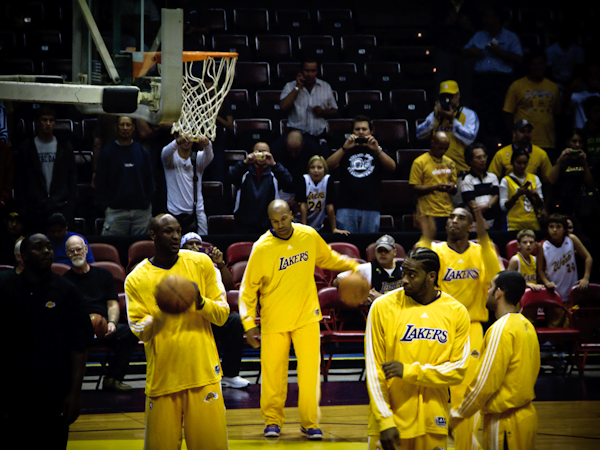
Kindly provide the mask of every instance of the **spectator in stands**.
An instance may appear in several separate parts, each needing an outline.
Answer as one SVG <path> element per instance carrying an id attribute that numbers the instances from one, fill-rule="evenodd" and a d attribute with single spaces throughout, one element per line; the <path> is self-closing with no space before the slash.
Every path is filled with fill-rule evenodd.
<path id="1" fill-rule="evenodd" d="M 417 198 L 417 209 L 421 215 L 434 217 L 436 229 L 443 229 L 453 208 L 451 195 L 457 193 L 457 173 L 455 163 L 445 155 L 450 145 L 450 140 L 446 133 L 438 131 L 433 134 L 430 144 L 430 151 L 416 158 L 412 164 L 409 178 L 409 182 Z"/>
<path id="2" fill-rule="evenodd" d="M 526 149 L 518 149 L 513 152 L 511 159 L 511 164 L 513 167 L 513 172 L 502 179 L 499 186 L 500 198 L 500 205 L 503 211 L 507 213 L 508 227 L 508 231 L 516 231 L 524 229 L 540 230 L 540 225 L 538 219 L 538 214 L 543 221 L 547 215 L 544 206 L 542 188 L 542 184 L 537 175 L 527 172 L 527 169 L 530 156 Z"/>
<path id="3" fill-rule="evenodd" d="M 552 192 L 553 196 L 552 204 L 555 205 L 556 212 L 566 215 L 572 215 L 579 211 L 582 194 L 582 188 L 585 188 L 585 195 L 594 188 L 595 183 L 587 161 L 587 155 L 583 148 L 585 140 L 582 130 L 576 129 L 567 142 L 567 147 L 561 153 L 550 174 L 549 180 L 553 188 Z"/>
<path id="4" fill-rule="evenodd" d="M 221 351 L 223 376 L 221 380 L 222 386 L 238 389 L 248 387 L 250 382 L 239 375 L 243 351 L 244 339 L 244 332 L 239 313 L 231 311 L 224 325 L 220 326 L 211 323 L 213 334 L 216 341 Z M 223 253 L 215 246 L 208 248 L 208 254 L 217 268 L 217 279 L 222 281 L 227 292 L 233 288 L 233 278 L 223 259 Z M 182 237 L 181 244 L 181 249 L 189 250 L 198 252 L 202 252 L 202 239 L 197 233 L 188 233 Z"/>
<path id="5" fill-rule="evenodd" d="M 327 136 L 327 119 L 335 117 L 339 110 L 333 92 L 329 83 L 317 78 L 318 64 L 315 59 L 305 59 L 301 64 L 301 71 L 297 75 L 295 81 L 288 82 L 282 90 L 280 98 L 280 107 L 282 111 L 289 111 L 288 124 L 288 129 L 293 129 L 301 131 L 303 135 L 308 135 L 325 148 L 320 154 L 326 155 L 329 150 L 325 140 Z"/>
<path id="6" fill-rule="evenodd" d="M 302 180 L 309 160 L 313 155 L 319 154 L 319 150 L 312 140 L 304 138 L 301 132 L 297 130 L 292 130 L 286 135 L 284 146 L 271 147 L 273 157 L 287 169 L 292 177 L 293 183 L 290 191 L 280 190 L 279 194 L 280 198 L 287 201 L 295 212 L 298 210 L 297 203 L 294 198 L 296 192 L 303 184 Z"/>
<path id="7" fill-rule="evenodd" d="M 586 143 L 585 147 L 588 155 L 588 160 L 594 179 L 598 180 L 600 177 L 600 97 L 592 96 L 585 100 L 584 105 L 584 109 L 587 119 L 583 129 L 585 135 Z"/>
<path id="8" fill-rule="evenodd" d="M 561 101 L 558 85 L 545 77 L 546 65 L 546 55 L 541 49 L 531 53 L 528 57 L 528 72 L 526 76 L 519 79 L 512 83 L 507 92 L 503 110 L 505 115 L 508 130 L 512 130 L 515 122 L 526 120 L 535 124 L 530 142 L 546 150 L 546 152 L 552 155 L 556 146 L 555 129 L 555 119 L 561 112 Z"/>
<path id="9" fill-rule="evenodd" d="M 19 436 L 26 441 L 25 446 L 29 448 L 66 449 L 70 424 L 76 420 L 80 412 L 80 393 L 86 365 L 86 348 L 93 336 L 91 322 L 84 309 L 84 300 L 74 285 L 51 271 L 53 259 L 51 242 L 40 233 L 26 236 L 20 246 L 25 268 L 22 273 L 3 282 L 0 291 L 0 314 L 7 319 L 0 329 L 0 340 L 9 343 L 3 350 L 3 369 L 0 378 L 0 383 L 7 387 L 2 394 L 2 415 L 0 421 L 0 432 L 5 436 Z"/>
<path id="10" fill-rule="evenodd" d="M 430 33 L 431 41 L 436 43 L 436 50 L 434 54 L 434 65 L 437 69 L 434 75 L 434 87 L 437 88 L 443 80 L 454 79 L 463 87 L 463 103 L 470 104 L 471 87 L 473 68 L 473 63 L 470 59 L 463 56 L 462 51 L 473 35 L 477 18 L 476 3 L 472 0 L 436 0 L 431 8 L 431 29 Z"/>
<path id="11" fill-rule="evenodd" d="M 23 225 L 22 217 L 18 209 L 14 207 L 8 210 L 3 218 L 2 225 L 3 231 L 0 235 L 0 264 L 9 265 L 15 265 L 16 261 L 14 255 L 14 248 L 16 243 L 23 235 L 24 226 Z"/>
<path id="12" fill-rule="evenodd" d="M 425 139 L 431 136 L 431 132 L 443 131 L 450 138 L 450 146 L 444 155 L 454 161 L 458 173 L 458 177 L 460 181 L 469 170 L 469 166 L 464 157 L 465 147 L 473 143 L 479 130 L 479 120 L 477 114 L 472 110 L 460 104 L 461 95 L 458 84 L 453 79 L 441 82 L 439 89 L 439 96 L 435 104 L 434 110 L 417 128 L 417 139 Z"/>
<path id="13" fill-rule="evenodd" d="M 531 143 L 532 131 L 534 127 L 533 123 L 526 120 L 520 120 L 513 125 L 513 140 L 512 144 L 498 150 L 495 154 L 489 167 L 489 172 L 493 173 L 500 179 L 507 175 L 510 175 L 513 171 L 511 160 L 514 150 L 521 149 L 527 150 L 530 156 L 527 168 L 529 173 L 535 174 L 539 176 L 540 180 L 544 183 L 548 182 L 552 166 L 549 158 L 546 152 L 539 147 Z"/>
<path id="14" fill-rule="evenodd" d="M 79 234 L 69 231 L 68 230 L 68 220 L 60 213 L 53 213 L 47 221 L 47 236 L 52 243 L 54 255 L 54 262 L 72 265 L 71 259 L 67 253 L 66 248 L 67 240 L 73 236 L 78 236 L 83 240 L 86 246 L 88 246 L 87 240 Z M 91 251 L 86 253 L 86 259 L 88 263 L 93 263 L 95 260 Z"/>
<path id="15" fill-rule="evenodd" d="M 204 208 L 204 203 L 202 193 L 202 177 L 205 169 L 210 164 L 214 157 L 212 144 L 208 138 L 204 137 L 200 138 L 198 145 L 201 151 L 193 151 L 194 142 L 185 136 L 176 135 L 176 139 L 163 148 L 161 155 L 166 180 L 167 192 L 167 208 L 169 213 L 175 216 L 181 225 L 183 232 L 196 232 L 203 235 L 208 234 L 208 223 Z"/>
<path id="16" fill-rule="evenodd" d="M 45 223 L 50 214 L 61 211 L 70 221 L 73 217 L 77 191 L 77 175 L 74 155 L 70 143 L 66 141 L 58 141 L 54 134 L 54 129 L 56 121 L 56 110 L 43 105 L 38 111 L 35 122 L 36 128 L 36 138 L 23 141 L 17 158 L 15 195 L 16 199 L 22 207 L 26 228 L 32 227 L 40 223 Z"/>
<path id="17" fill-rule="evenodd" d="M 95 183 L 98 199 L 101 206 L 105 208 L 105 221 L 102 232 L 102 236 L 119 235 L 139 235 L 146 234 L 152 217 L 151 199 L 155 191 L 151 161 L 148 151 L 131 138 L 135 127 L 132 119 L 126 116 L 119 116 L 117 120 L 117 128 L 118 138 L 103 149 L 99 157 Z"/>
<path id="18" fill-rule="evenodd" d="M 523 229 L 518 232 L 516 239 L 518 251 L 510 260 L 507 269 L 517 271 L 522 274 L 526 282 L 526 286 L 534 291 L 538 291 L 545 286 L 537 283 L 537 262 L 536 257 L 532 254 L 537 246 L 535 234 L 533 230 Z"/>
<path id="19" fill-rule="evenodd" d="M 566 217 L 558 214 L 553 214 L 548 217 L 547 227 L 548 239 L 543 241 L 537 252 L 537 269 L 538 279 L 544 284 L 547 289 L 555 289 L 561 296 L 564 303 L 569 302 L 569 292 L 573 286 L 578 286 L 581 291 L 588 288 L 593 261 L 592 257 L 577 236 L 567 231 Z M 558 327 L 565 326 L 567 318 L 563 311 L 556 308 L 548 308 L 546 312 L 549 327 Z M 583 259 L 585 265 L 584 276 L 578 280 L 578 273 L 575 254 Z"/>
<path id="20" fill-rule="evenodd" d="M 486 171 L 488 155 L 485 147 L 482 143 L 476 142 L 467 147 L 464 151 L 464 158 L 467 164 L 470 166 L 470 170 L 464 178 L 459 189 L 464 203 L 473 212 L 476 206 L 479 208 L 483 215 L 489 228 L 493 228 L 498 211 L 499 191 L 499 183 L 496 175 Z"/>
<path id="21" fill-rule="evenodd" d="M 110 346 L 111 350 L 108 356 L 108 372 L 103 381 L 103 389 L 111 391 L 127 391 L 133 388 L 123 382 L 132 355 L 138 342 L 137 338 L 131 331 L 127 323 L 120 323 L 120 305 L 113 275 L 108 269 L 90 265 L 88 256 L 91 252 L 86 241 L 80 235 L 72 235 L 66 241 L 66 252 L 70 259 L 71 269 L 62 276 L 75 285 L 81 293 L 85 301 L 85 309 L 88 314 L 100 314 L 105 318 L 108 324 L 107 331 L 102 342 Z"/>
<path id="22" fill-rule="evenodd" d="M 464 48 L 464 55 L 475 58 L 473 81 L 473 107 L 477 111 L 483 127 L 481 131 L 484 136 L 491 141 L 502 142 L 507 135 L 504 129 L 501 112 L 507 90 L 513 80 L 514 67 L 521 63 L 523 54 L 518 36 L 503 27 L 502 11 L 498 5 L 488 5 L 484 11 L 482 18 L 484 30 L 476 32 Z"/>
<path id="23" fill-rule="evenodd" d="M 583 49 L 575 43 L 575 32 L 573 34 L 574 24 L 566 24 L 558 31 L 558 41 L 546 48 L 545 53 L 547 64 L 550 70 L 550 78 L 563 89 L 570 85 L 579 68 L 584 65 L 585 57 Z"/>
<path id="24" fill-rule="evenodd" d="M 375 261 L 358 265 L 357 269 L 368 281 L 371 288 L 365 304 L 369 305 L 379 297 L 392 290 L 402 287 L 402 272 L 401 263 L 395 260 L 396 254 L 395 240 L 389 235 L 382 235 L 376 242 L 376 257 Z M 333 285 L 337 287 L 342 279 L 348 276 L 353 271 L 346 271 L 339 274 L 334 281 Z"/>
<path id="25" fill-rule="evenodd" d="M 573 116 L 573 128 L 583 128 L 587 120 L 586 114 L 584 108 L 584 103 L 586 99 L 593 96 L 600 97 L 600 61 L 596 60 L 591 63 L 587 66 L 585 78 L 581 79 L 576 79 L 564 93 L 564 102 L 570 110 Z"/>
<path id="26" fill-rule="evenodd" d="M 324 220 L 327 215 L 332 233 L 348 235 L 349 231 L 337 228 L 335 209 L 334 204 L 336 196 L 333 181 L 330 176 L 326 160 L 321 155 L 313 155 L 308 162 L 308 174 L 303 174 L 303 181 L 296 196 L 300 209 L 300 224 L 309 225 L 319 231 L 324 228 Z"/>
<path id="27" fill-rule="evenodd" d="M 383 172 L 393 172 L 396 167 L 395 161 L 381 147 L 372 133 L 372 122 L 368 116 L 356 116 L 353 122 L 353 132 L 347 139 L 340 149 L 333 153 L 326 161 L 330 171 L 340 168 L 340 189 L 337 216 L 337 228 L 352 233 L 379 233 L 381 201 L 381 181 L 383 177 Z"/>
<path id="28" fill-rule="evenodd" d="M 21 237 L 16 243 L 14 247 L 14 258 L 17 264 L 11 269 L 7 269 L 0 271 L 0 284 L 10 277 L 17 275 L 23 272 L 24 268 L 24 265 L 20 250 L 21 244 L 23 237 Z"/>
<path id="29" fill-rule="evenodd" d="M 279 198 L 279 191 L 292 189 L 292 178 L 287 169 L 280 163 L 276 162 L 270 151 L 269 145 L 264 142 L 259 142 L 254 145 L 253 151 L 246 158 L 230 168 L 229 177 L 230 181 L 238 189 L 234 208 L 235 228 L 238 233 L 262 233 L 270 228 L 267 212 L 268 205 L 273 200 Z"/>

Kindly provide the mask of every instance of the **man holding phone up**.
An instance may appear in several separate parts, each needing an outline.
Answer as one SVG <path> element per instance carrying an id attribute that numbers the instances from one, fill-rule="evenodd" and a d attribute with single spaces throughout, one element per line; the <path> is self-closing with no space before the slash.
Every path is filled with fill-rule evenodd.
<path id="1" fill-rule="evenodd" d="M 282 111 L 288 111 L 288 129 L 293 129 L 301 131 L 303 135 L 309 135 L 319 143 L 326 138 L 328 124 L 327 119 L 334 118 L 338 112 L 338 107 L 331 86 L 326 82 L 317 78 L 318 64 L 314 59 L 305 59 L 301 64 L 301 71 L 296 75 L 296 80 L 289 82 L 284 86 L 280 98 L 280 107 Z"/>
<path id="2" fill-rule="evenodd" d="M 330 171 L 340 167 L 340 190 L 336 216 L 337 228 L 346 230 L 352 233 L 379 233 L 380 205 L 382 171 L 393 172 L 396 167 L 395 161 L 380 147 L 378 142 L 372 134 L 372 124 L 370 118 L 366 116 L 356 116 L 353 122 L 353 133 L 348 137 L 343 146 L 331 155 L 326 161 Z"/>

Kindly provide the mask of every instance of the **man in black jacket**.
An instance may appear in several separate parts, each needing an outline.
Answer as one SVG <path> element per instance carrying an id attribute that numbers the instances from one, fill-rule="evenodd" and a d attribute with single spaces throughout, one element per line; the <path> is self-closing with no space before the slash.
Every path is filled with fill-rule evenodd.
<path id="1" fill-rule="evenodd" d="M 74 210 L 77 192 L 77 175 L 73 149 L 68 141 L 58 141 L 54 134 L 54 129 L 56 121 L 56 112 L 51 108 L 43 106 L 38 112 L 35 123 L 36 129 L 36 138 L 25 140 L 17 158 L 17 171 L 15 196 L 22 209 L 26 227 L 45 222 L 51 213 L 60 212 L 69 220 L 73 219 Z"/>
<path id="2" fill-rule="evenodd" d="M 257 142 L 252 151 L 246 158 L 230 168 L 229 180 L 238 189 L 234 208 L 235 224 L 236 231 L 240 233 L 263 233 L 271 227 L 267 212 L 268 205 L 273 200 L 279 198 L 279 190 L 289 191 L 292 187 L 292 177 L 286 168 L 281 163 L 276 163 L 270 149 L 269 145 L 263 142 Z"/>

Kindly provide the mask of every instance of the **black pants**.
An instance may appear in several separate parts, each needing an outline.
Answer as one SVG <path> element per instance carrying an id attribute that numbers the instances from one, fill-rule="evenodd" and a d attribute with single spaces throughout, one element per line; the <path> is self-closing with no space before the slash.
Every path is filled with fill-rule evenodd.
<path id="1" fill-rule="evenodd" d="M 139 340 L 131 331 L 127 324 L 118 323 L 114 334 L 107 339 L 103 339 L 102 343 L 109 345 L 111 350 L 108 356 L 108 370 L 107 377 L 122 381 L 126 374 L 131 357 Z"/>
<path id="2" fill-rule="evenodd" d="M 224 376 L 232 378 L 238 376 L 240 369 L 244 343 L 243 336 L 244 330 L 238 313 L 230 313 L 229 317 L 224 325 L 220 327 L 212 324 L 212 328 L 215 339 L 219 346 L 222 356 L 222 367 Z"/>

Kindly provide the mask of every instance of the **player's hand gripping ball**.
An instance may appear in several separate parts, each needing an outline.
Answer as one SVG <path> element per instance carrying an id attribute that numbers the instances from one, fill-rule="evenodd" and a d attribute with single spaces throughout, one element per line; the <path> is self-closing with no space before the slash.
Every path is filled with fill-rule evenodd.
<path id="1" fill-rule="evenodd" d="M 98 314 L 89 314 L 95 335 L 100 339 L 104 337 L 107 331 L 108 325 L 107 321 L 102 315 Z"/>
<path id="2" fill-rule="evenodd" d="M 370 289 L 369 283 L 363 275 L 357 272 L 353 272 L 344 278 L 342 278 L 338 286 L 338 294 L 340 299 L 347 305 L 351 307 L 358 307 L 367 300 Z"/>
<path id="3" fill-rule="evenodd" d="M 195 284 L 183 276 L 172 275 L 163 279 L 156 287 L 155 294 L 155 298 L 158 306 L 163 312 L 171 314 L 179 314 L 189 309 L 192 304 L 198 299 L 198 292 Z"/>

